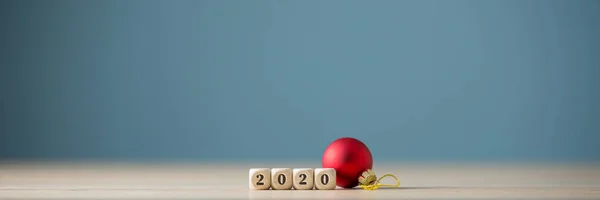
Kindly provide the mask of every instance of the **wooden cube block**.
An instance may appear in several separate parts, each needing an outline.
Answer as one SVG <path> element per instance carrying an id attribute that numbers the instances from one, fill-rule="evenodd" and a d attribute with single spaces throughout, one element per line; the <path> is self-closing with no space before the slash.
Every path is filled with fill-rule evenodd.
<path id="1" fill-rule="evenodd" d="M 274 168 L 272 169 L 271 170 L 271 188 L 275 190 L 288 190 L 292 188 L 293 182 L 292 169 L 290 168 Z"/>
<path id="2" fill-rule="evenodd" d="M 312 190 L 314 185 L 314 170 L 311 168 L 295 168 L 297 169 L 293 169 L 293 188 L 297 190 Z"/>
<path id="3" fill-rule="evenodd" d="M 259 190 L 267 190 L 270 188 L 271 184 L 271 170 L 267 168 L 254 168 L 249 170 L 249 185 L 250 189 Z"/>
<path id="4" fill-rule="evenodd" d="M 335 189 L 336 185 L 336 173 L 335 169 L 331 168 L 316 168 L 314 171 L 314 184 L 316 189 L 321 190 L 331 190 Z"/>

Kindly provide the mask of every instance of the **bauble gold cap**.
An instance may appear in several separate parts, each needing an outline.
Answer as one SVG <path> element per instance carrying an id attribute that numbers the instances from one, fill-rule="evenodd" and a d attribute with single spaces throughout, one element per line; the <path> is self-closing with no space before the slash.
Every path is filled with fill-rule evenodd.
<path id="1" fill-rule="evenodd" d="M 370 169 L 367 170 L 362 172 L 361 176 L 358 179 L 360 185 L 372 185 L 376 184 L 377 178 L 377 177 L 374 172 Z"/>

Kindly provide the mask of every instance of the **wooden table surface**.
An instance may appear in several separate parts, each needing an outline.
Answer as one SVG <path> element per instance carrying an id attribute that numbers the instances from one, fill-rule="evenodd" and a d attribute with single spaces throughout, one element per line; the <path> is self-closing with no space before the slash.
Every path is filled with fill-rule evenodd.
<path id="1" fill-rule="evenodd" d="M 600 199 L 600 163 L 477 163 L 473 162 L 463 163 L 376 163 L 373 170 L 379 175 L 390 173 L 397 175 L 402 182 L 401 187 L 381 189 L 374 191 L 367 191 L 360 189 L 340 189 L 325 191 L 312 190 L 308 191 L 272 191 L 256 191 L 248 189 L 248 169 L 261 167 L 272 168 L 278 167 L 301 168 L 306 167 L 315 168 L 320 167 L 319 163 L 298 162 L 246 163 L 221 162 L 217 163 L 66 163 L 33 162 L 0 162 L 0 199 L 150 199 L 217 199 L 306 199 L 310 198 L 333 199 L 459 199 L 469 198 L 512 199 L 518 198 L 527 199 Z"/>

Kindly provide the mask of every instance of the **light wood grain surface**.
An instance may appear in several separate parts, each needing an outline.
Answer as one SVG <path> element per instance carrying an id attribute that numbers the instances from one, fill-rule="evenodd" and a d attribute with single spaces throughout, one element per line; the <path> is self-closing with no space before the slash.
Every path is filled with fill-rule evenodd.
<path id="1" fill-rule="evenodd" d="M 66 163 L 30 162 L 0 162 L 0 199 L 189 199 L 307 199 L 311 198 L 332 199 L 459 199 L 469 198 L 512 199 L 518 198 L 529 199 L 600 199 L 600 164 L 596 163 L 477 163 L 473 162 L 463 163 L 376 163 L 373 170 L 378 174 L 391 173 L 397 175 L 402 183 L 400 188 L 381 189 L 374 191 L 367 191 L 360 189 L 340 189 L 325 191 L 312 190 L 308 191 L 272 191 L 256 191 L 248 189 L 248 169 L 261 167 L 318 168 L 320 163 L 299 162 L 295 163 L 280 162 L 260 163 L 236 163 L 230 162 L 204 163 Z"/>

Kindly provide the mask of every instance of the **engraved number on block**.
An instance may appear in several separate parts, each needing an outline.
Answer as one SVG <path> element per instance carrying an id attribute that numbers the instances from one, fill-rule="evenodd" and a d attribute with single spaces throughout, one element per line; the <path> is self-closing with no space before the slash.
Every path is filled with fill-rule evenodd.
<path id="1" fill-rule="evenodd" d="M 286 176 L 283 174 L 279 174 L 277 180 L 278 178 L 278 183 L 281 185 L 285 184 L 286 180 Z"/>
<path id="2" fill-rule="evenodd" d="M 315 188 L 319 190 L 334 190 L 336 186 L 336 173 L 335 169 L 331 168 L 317 168 L 316 170 L 315 168 L 314 178 Z"/>
<path id="3" fill-rule="evenodd" d="M 327 185 L 329 182 L 329 175 L 325 174 L 323 174 L 320 179 L 321 179 L 321 183 L 324 185 Z"/>
<path id="4" fill-rule="evenodd" d="M 262 182 L 264 178 L 264 175 L 262 174 L 258 174 L 256 177 L 259 179 L 257 183 L 255 184 L 258 185 L 264 185 L 264 182 Z"/>
<path id="5" fill-rule="evenodd" d="M 274 190 L 288 190 L 292 189 L 293 185 L 292 169 L 290 168 L 272 168 L 271 171 L 271 188 Z M 266 181 L 266 176 L 265 179 Z"/>
<path id="6" fill-rule="evenodd" d="M 255 190 L 268 190 L 271 186 L 271 170 L 267 168 L 251 168 L 249 171 L 249 188 Z"/>
<path id="7" fill-rule="evenodd" d="M 307 177 L 307 175 L 305 174 L 301 174 L 299 175 L 301 179 L 299 183 L 301 185 L 305 185 L 308 183 L 306 182 L 305 181 Z"/>
<path id="8" fill-rule="evenodd" d="M 296 168 L 294 169 L 293 170 L 293 174 L 292 179 L 289 180 L 293 182 L 293 188 L 297 190 L 312 190 L 314 187 L 314 180 L 315 182 L 314 175 L 314 169 L 312 168 Z"/>

